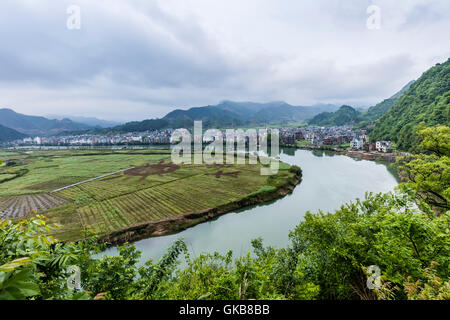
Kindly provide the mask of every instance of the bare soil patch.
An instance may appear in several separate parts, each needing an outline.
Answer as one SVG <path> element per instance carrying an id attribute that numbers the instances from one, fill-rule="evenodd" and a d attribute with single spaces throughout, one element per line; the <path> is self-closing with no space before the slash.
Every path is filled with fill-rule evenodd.
<path id="1" fill-rule="evenodd" d="M 138 167 L 124 171 L 124 175 L 131 176 L 141 177 L 139 181 L 145 180 L 148 176 L 155 175 L 162 175 L 175 172 L 180 169 L 180 166 L 172 163 L 164 163 L 164 160 L 162 160 L 156 164 L 151 164 L 147 163 L 145 166 Z"/>
<path id="2" fill-rule="evenodd" d="M 210 173 L 206 175 L 215 175 L 216 178 L 221 178 L 223 176 L 230 176 L 234 178 L 238 178 L 240 171 L 226 172 L 222 172 L 224 171 L 220 170 L 215 173 Z"/>

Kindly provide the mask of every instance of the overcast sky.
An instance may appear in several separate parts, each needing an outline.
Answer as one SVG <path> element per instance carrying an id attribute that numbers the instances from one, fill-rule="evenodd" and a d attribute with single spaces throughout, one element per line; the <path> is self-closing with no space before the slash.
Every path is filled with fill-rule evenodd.
<path id="1" fill-rule="evenodd" d="M 428 68 L 450 57 L 450 0 L 382 0 L 376 1 L 358 0 L 163 0 L 159 1 L 145 0 L 0 0 L 0 107 L 8 107 L 22 113 L 38 115 L 55 114 L 99 117 L 104 119 L 125 121 L 159 117 L 174 109 L 215 104 L 223 100 L 268 102 L 282 100 L 294 105 L 309 105 L 317 103 L 330 103 L 369 106 L 389 97 L 409 81 L 418 77 Z M 81 29 L 67 29 L 67 7 L 77 5 L 81 10 Z M 381 11 L 381 29 L 370 29 L 366 26 L 369 5 L 377 5 Z"/>

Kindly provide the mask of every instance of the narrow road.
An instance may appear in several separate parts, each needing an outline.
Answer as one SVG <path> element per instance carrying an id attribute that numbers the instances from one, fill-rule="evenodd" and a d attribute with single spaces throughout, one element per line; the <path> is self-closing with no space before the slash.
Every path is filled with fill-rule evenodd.
<path id="1" fill-rule="evenodd" d="M 117 174 L 128 170 L 136 168 L 137 167 L 133 167 L 125 169 L 124 169 L 111 173 L 106 174 L 98 177 L 93 178 L 83 181 L 67 186 L 57 189 L 52 191 L 52 193 L 60 191 L 76 186 L 89 182 L 103 178 L 109 176 Z"/>

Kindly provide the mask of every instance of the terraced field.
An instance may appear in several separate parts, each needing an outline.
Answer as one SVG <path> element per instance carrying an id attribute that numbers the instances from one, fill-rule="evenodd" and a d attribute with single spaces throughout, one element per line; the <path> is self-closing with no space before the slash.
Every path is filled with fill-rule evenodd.
<path id="1" fill-rule="evenodd" d="M 273 190 L 293 179 L 294 174 L 290 172 L 288 165 L 282 164 L 278 175 L 269 177 L 260 175 L 261 165 L 176 165 L 170 162 L 170 154 L 166 151 L 108 151 L 99 152 L 91 151 L 49 151 L 20 156 L 21 165 L 13 170 L 28 170 L 25 175 L 0 184 L 0 218 L 17 218 L 36 212 L 41 212 L 48 217 L 50 223 L 57 223 L 63 226 L 55 235 L 62 240 L 72 240 L 81 239 L 88 231 L 102 236 L 118 230 L 146 223 L 163 221 L 184 214 L 201 212 L 236 202 L 261 191 Z M 120 170 L 125 170 L 118 173 L 70 187 L 56 192 L 51 191 Z M 10 160 L 2 158 L 3 162 Z"/>
<path id="2" fill-rule="evenodd" d="M 25 216 L 34 213 L 39 213 L 47 210 L 52 208 L 60 206 L 68 202 L 66 199 L 51 194 L 45 193 L 44 194 L 12 196 L 4 197 L 0 199 L 0 219 L 6 219 L 17 218 Z"/>
<path id="3" fill-rule="evenodd" d="M 156 221 L 166 219 L 184 213 L 201 211 L 239 200 L 263 186 L 266 178 L 260 176 L 258 171 L 241 168 L 240 172 L 232 168 L 222 169 L 223 174 L 216 178 L 217 169 L 191 168 L 198 173 L 178 178 L 172 177 L 160 177 L 159 181 L 154 179 L 149 180 L 145 186 L 141 186 L 138 190 L 130 192 L 130 185 L 124 185 L 124 189 L 120 189 L 119 179 L 112 180 L 116 183 L 111 185 L 111 189 L 94 188 L 94 186 L 83 186 L 82 194 L 98 201 L 86 201 L 84 205 L 77 209 L 82 223 L 96 233 L 103 234 L 117 229 L 150 221 Z M 79 191 L 72 190 L 72 195 L 61 193 L 68 198 L 77 196 Z M 225 175 L 230 172 L 238 172 L 238 175 Z"/>

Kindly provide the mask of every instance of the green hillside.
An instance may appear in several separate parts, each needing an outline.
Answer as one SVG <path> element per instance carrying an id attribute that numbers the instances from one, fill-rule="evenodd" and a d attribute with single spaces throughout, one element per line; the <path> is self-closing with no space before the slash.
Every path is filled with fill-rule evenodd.
<path id="1" fill-rule="evenodd" d="M 5 142 L 14 140 L 19 139 L 25 138 L 27 136 L 15 130 L 8 128 L 4 126 L 0 125 L 0 142 Z"/>
<path id="2" fill-rule="evenodd" d="M 324 112 L 319 114 L 309 121 L 309 124 L 313 125 L 324 126 L 336 126 L 351 125 L 357 122 L 360 113 L 352 107 L 347 105 L 343 105 L 338 111 L 334 112 Z"/>
<path id="3" fill-rule="evenodd" d="M 376 105 L 371 107 L 365 112 L 359 111 L 349 106 L 342 106 L 337 112 L 322 112 L 309 121 L 309 125 L 330 126 L 353 125 L 356 124 L 361 127 L 364 127 L 372 123 L 384 115 L 395 103 L 402 95 L 403 93 L 407 91 L 414 82 L 415 81 L 411 81 L 398 92 L 391 97 L 382 101 Z"/>
<path id="4" fill-rule="evenodd" d="M 370 133 L 371 139 L 378 140 L 391 140 L 395 142 L 399 149 L 407 151 L 418 151 L 418 137 L 415 129 L 418 124 L 423 122 L 425 126 L 434 126 L 439 124 L 448 125 L 450 122 L 450 59 L 444 63 L 438 64 L 427 71 L 403 94 L 389 110 L 386 114 L 376 121 L 373 129 Z"/>
<path id="5" fill-rule="evenodd" d="M 403 93 L 407 91 L 414 82 L 415 81 L 411 81 L 398 92 L 391 97 L 386 99 L 374 106 L 368 109 L 367 113 L 361 115 L 360 120 L 360 124 L 362 125 L 374 122 L 385 114 L 395 103 L 402 95 Z"/>

